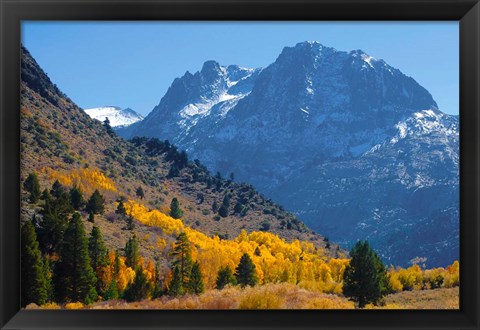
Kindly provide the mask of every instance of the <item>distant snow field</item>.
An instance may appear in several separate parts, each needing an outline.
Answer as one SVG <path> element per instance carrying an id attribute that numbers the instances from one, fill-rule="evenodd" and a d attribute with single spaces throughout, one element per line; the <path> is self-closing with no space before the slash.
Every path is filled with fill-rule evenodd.
<path id="1" fill-rule="evenodd" d="M 108 117 L 111 127 L 125 127 L 130 125 L 143 119 L 144 117 L 130 108 L 123 109 L 119 107 L 115 106 L 105 106 L 103 107 L 91 108 L 83 110 L 92 118 L 103 122 Z"/>

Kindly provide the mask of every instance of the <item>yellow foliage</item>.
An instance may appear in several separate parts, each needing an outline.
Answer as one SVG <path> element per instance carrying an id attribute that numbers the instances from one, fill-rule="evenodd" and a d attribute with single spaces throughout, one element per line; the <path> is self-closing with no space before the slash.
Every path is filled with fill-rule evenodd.
<path id="1" fill-rule="evenodd" d="M 59 171 L 49 168 L 43 168 L 41 173 L 46 173 L 51 183 L 57 180 L 63 185 L 69 187 L 77 186 L 85 195 L 90 195 L 97 189 L 101 191 L 116 191 L 115 185 L 113 181 L 105 176 L 102 172 L 97 169 L 87 168 L 75 169 L 68 171 Z"/>
<path id="2" fill-rule="evenodd" d="M 167 235 L 175 236 L 184 231 L 192 245 L 192 258 L 200 263 L 206 289 L 214 288 L 217 274 L 220 267 L 229 265 L 234 271 L 243 253 L 249 253 L 256 267 L 257 276 L 260 284 L 284 282 L 297 283 L 301 281 L 313 281 L 318 280 L 328 283 L 328 292 L 338 292 L 345 268 L 348 263 L 348 259 L 331 259 L 328 263 L 324 261 L 326 257 L 323 250 L 317 248 L 310 242 L 296 240 L 290 243 L 274 234 L 266 232 L 253 232 L 249 234 L 243 230 L 234 240 L 222 240 L 217 236 L 211 237 L 184 225 L 181 219 L 175 219 L 157 210 L 150 210 L 144 205 L 130 199 L 125 204 L 127 213 L 143 224 L 159 228 Z M 157 247 L 162 250 L 166 245 L 166 241 L 157 241 Z"/>
<path id="3" fill-rule="evenodd" d="M 284 298 L 276 293 L 278 292 L 269 290 L 265 287 L 261 287 L 261 289 L 254 290 L 250 290 L 241 298 L 239 306 L 240 309 L 281 309 L 284 302 Z"/>
<path id="4" fill-rule="evenodd" d="M 390 285 L 393 291 L 398 292 L 402 291 L 403 289 L 403 284 L 400 282 L 398 273 L 390 273 L 389 280 Z"/>
<path id="5" fill-rule="evenodd" d="M 393 290 L 397 292 L 402 291 L 429 289 L 440 288 L 438 287 L 449 288 L 459 286 L 459 262 L 455 261 L 454 263 L 446 268 L 437 268 L 422 270 L 418 265 L 414 265 L 406 269 L 400 268 L 390 268 L 389 272 L 390 282 Z"/>
<path id="6" fill-rule="evenodd" d="M 121 292 L 125 290 L 128 285 L 134 281 L 135 277 L 135 272 L 132 268 L 125 265 L 125 257 L 121 256 L 119 258 L 119 268 L 117 276 L 117 289 Z M 115 254 L 112 250 L 108 255 L 109 261 L 108 265 L 105 271 L 107 275 L 104 276 L 109 279 L 113 279 L 115 272 Z M 110 282 L 105 282 L 108 283 Z"/>
<path id="7" fill-rule="evenodd" d="M 156 247 L 158 252 L 162 252 L 164 248 L 165 248 L 167 244 L 165 239 L 158 237 L 156 243 Z"/>
<path id="8" fill-rule="evenodd" d="M 42 310 L 43 309 L 52 309 L 56 310 L 57 309 L 61 309 L 61 308 L 57 303 L 53 302 L 49 302 L 40 306 Z"/>
<path id="9" fill-rule="evenodd" d="M 72 303 L 68 303 L 65 305 L 65 309 L 80 309 L 84 308 L 84 305 L 80 302 L 70 302 Z"/>

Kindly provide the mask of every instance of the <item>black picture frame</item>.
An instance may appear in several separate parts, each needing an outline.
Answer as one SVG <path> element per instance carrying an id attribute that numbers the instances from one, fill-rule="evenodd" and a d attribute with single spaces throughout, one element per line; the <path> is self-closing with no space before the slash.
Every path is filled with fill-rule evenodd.
<path id="1" fill-rule="evenodd" d="M 226 329 L 302 329 L 306 328 L 337 329 L 479 329 L 480 306 L 479 301 L 479 243 L 480 239 L 479 224 L 480 154 L 479 150 L 480 130 L 480 65 L 480 5 L 477 0 L 277 0 L 121 0 L 117 1 L 97 0 L 0 0 L 1 30 L 0 131 L 1 135 L 0 152 L 0 212 L 0 324 L 2 329 L 203 329 L 211 328 Z M 20 25 L 22 20 L 260 20 L 369 20 L 378 21 L 399 20 L 435 21 L 447 20 L 460 22 L 460 256 L 461 263 L 460 310 L 424 310 L 395 311 L 381 310 L 348 310 L 325 311 L 321 310 L 243 311 L 188 311 L 116 310 L 108 311 L 82 310 L 78 311 L 20 310 L 19 224 L 20 202 L 19 106 L 20 96 Z"/>

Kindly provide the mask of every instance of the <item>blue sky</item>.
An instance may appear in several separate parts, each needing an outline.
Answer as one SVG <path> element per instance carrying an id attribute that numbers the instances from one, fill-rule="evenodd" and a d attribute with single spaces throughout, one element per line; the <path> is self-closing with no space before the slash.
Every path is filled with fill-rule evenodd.
<path id="1" fill-rule="evenodd" d="M 200 70 L 205 60 L 215 60 L 224 65 L 235 64 L 246 67 L 264 67 L 274 62 L 284 46 L 292 46 L 301 41 L 316 41 L 339 50 L 361 49 L 373 57 L 384 60 L 407 75 L 411 76 L 431 93 L 442 111 L 458 115 L 459 101 L 459 31 L 458 22 L 245 22 L 43 22 L 23 21 L 22 26 L 22 42 L 56 85 L 81 107 L 86 108 L 109 105 L 132 108 L 145 116 L 157 105 L 174 79 L 183 75 L 187 70 L 193 73 Z"/>

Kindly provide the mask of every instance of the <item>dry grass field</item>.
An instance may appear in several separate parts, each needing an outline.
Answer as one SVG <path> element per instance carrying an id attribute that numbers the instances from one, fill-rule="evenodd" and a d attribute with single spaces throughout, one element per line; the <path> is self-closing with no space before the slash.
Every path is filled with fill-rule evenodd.
<path id="1" fill-rule="evenodd" d="M 223 290 L 210 290 L 199 296 L 191 295 L 174 298 L 165 296 L 159 299 L 128 303 L 122 300 L 99 302 L 89 306 L 84 306 L 80 303 L 68 304 L 62 307 L 52 303 L 41 308 L 66 309 L 82 308 L 91 309 L 161 309 L 165 310 L 172 309 L 355 309 L 354 303 L 339 295 L 309 291 L 292 284 L 282 283 L 280 284 L 270 284 L 242 289 L 238 287 L 230 287 Z M 383 306 L 368 305 L 366 309 L 459 309 L 459 287 L 455 288 L 445 288 L 430 290 L 423 290 L 407 291 L 390 295 L 385 298 Z M 39 308 L 35 304 L 26 307 L 32 309 Z"/>

